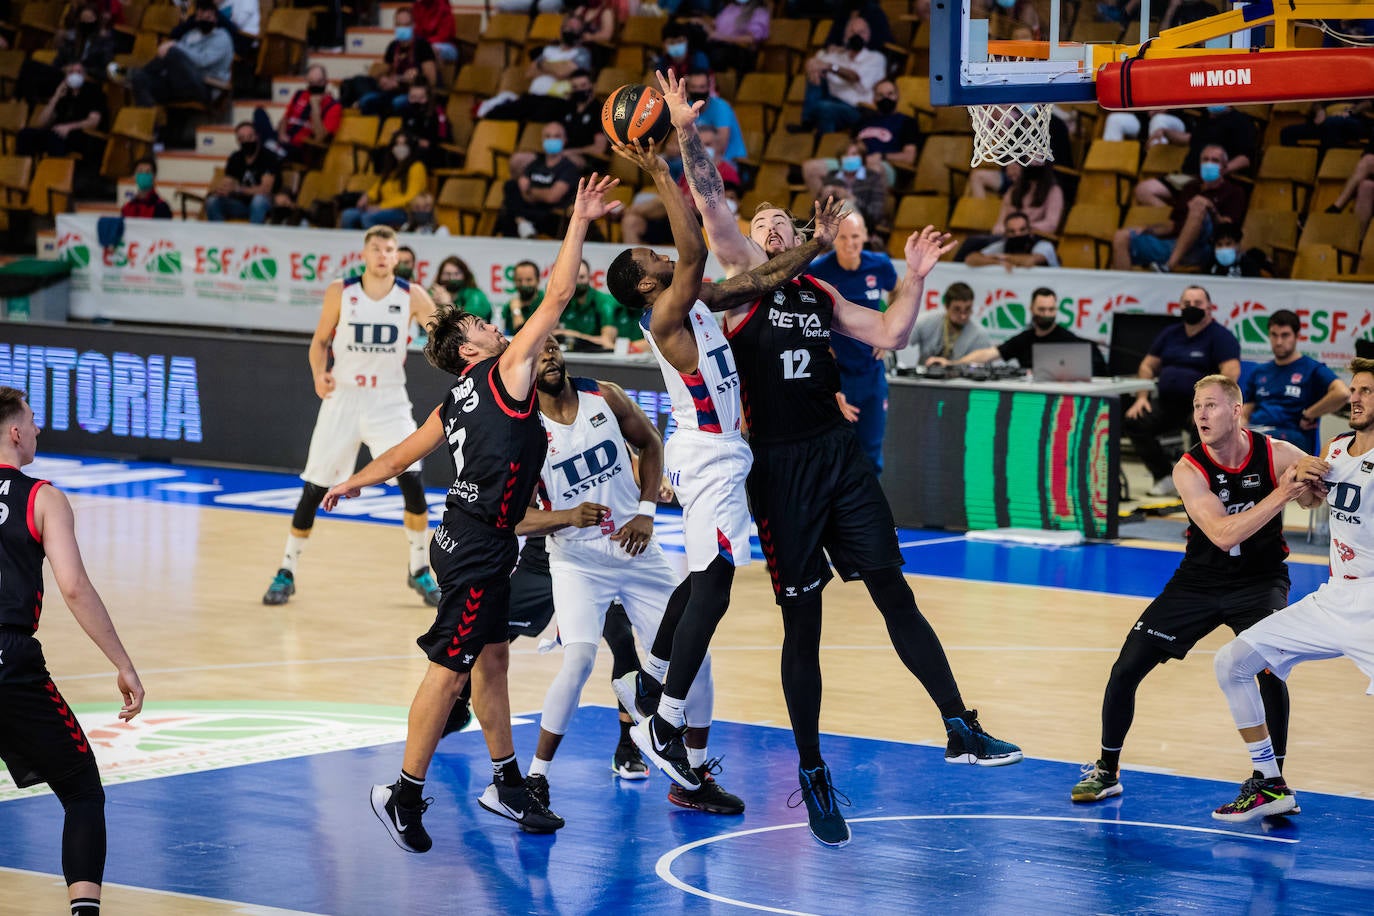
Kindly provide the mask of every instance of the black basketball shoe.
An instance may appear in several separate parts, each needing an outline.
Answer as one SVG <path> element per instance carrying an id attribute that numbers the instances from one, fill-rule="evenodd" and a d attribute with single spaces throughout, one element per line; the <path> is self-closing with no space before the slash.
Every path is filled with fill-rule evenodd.
<path id="1" fill-rule="evenodd" d="M 394 802 L 400 791 L 399 782 L 391 785 L 374 785 L 370 793 L 371 807 L 378 818 L 384 825 L 394 842 L 403 850 L 413 853 L 423 853 L 432 849 L 432 841 L 422 824 L 422 817 L 433 799 L 424 799 L 418 807 L 404 807 Z"/>
<path id="2" fill-rule="evenodd" d="M 551 811 L 536 795 L 527 781 L 519 786 L 511 787 L 495 783 L 489 784 L 478 799 L 480 806 L 492 813 L 516 822 L 523 831 L 534 833 L 551 833 L 565 826 L 565 820 Z M 543 788 L 547 791 L 547 780 Z"/>
<path id="3" fill-rule="evenodd" d="M 745 805 L 741 799 L 720 787 L 713 777 L 721 771 L 720 758 L 717 757 L 694 769 L 701 782 L 701 787 L 695 791 L 685 789 L 676 783 L 671 784 L 668 796 L 670 802 L 681 807 L 697 810 L 712 814 L 737 815 L 744 813 Z"/>

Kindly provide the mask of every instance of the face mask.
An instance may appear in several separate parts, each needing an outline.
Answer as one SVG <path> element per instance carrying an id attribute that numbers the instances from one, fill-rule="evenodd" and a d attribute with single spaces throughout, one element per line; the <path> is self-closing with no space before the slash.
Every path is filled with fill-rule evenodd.
<path id="1" fill-rule="evenodd" d="M 585 296 L 589 290 L 589 284 L 583 283 L 575 283 L 575 296 L 580 297 Z"/>
<path id="2" fill-rule="evenodd" d="M 561 40 L 564 45 L 573 45 L 577 43 L 581 36 L 579 32 L 573 31 L 563 31 L 561 34 Z"/>
<path id="3" fill-rule="evenodd" d="M 258 148 L 257 141 L 245 142 L 240 144 L 240 149 L 247 158 L 253 158 L 257 152 Z"/>
<path id="4" fill-rule="evenodd" d="M 864 49 L 866 45 L 865 39 L 861 36 L 856 34 L 849 37 L 846 41 L 846 48 L 852 52 L 858 52 Z"/>
<path id="5" fill-rule="evenodd" d="M 862 158 L 858 155 L 845 155 L 840 160 L 840 167 L 842 171 L 849 173 L 857 173 L 862 167 Z"/>
<path id="6" fill-rule="evenodd" d="M 532 299 L 537 294 L 537 286 L 529 286 L 517 285 L 515 289 L 518 296 L 522 299 L 527 301 Z"/>
<path id="7" fill-rule="evenodd" d="M 1033 249 L 1035 240 L 1030 234 L 1025 236 L 1007 237 L 1004 241 L 1004 252 L 1010 254 L 1029 254 Z"/>
<path id="8" fill-rule="evenodd" d="M 85 37 L 95 33 L 97 26 L 96 22 L 79 21 L 76 25 L 76 31 L 80 36 Z"/>
<path id="9" fill-rule="evenodd" d="M 688 45 L 685 41 L 683 42 L 673 42 L 665 44 L 665 51 L 670 58 L 680 59 L 687 55 Z"/>
<path id="10" fill-rule="evenodd" d="M 136 188 L 141 192 L 147 192 L 153 188 L 155 177 L 152 173 L 145 172 L 141 172 L 134 175 Z"/>
<path id="11" fill-rule="evenodd" d="M 426 226 L 431 225 L 434 221 L 434 215 L 432 210 L 415 210 L 410 212 L 409 217 L 409 223 L 413 226 Z"/>
<path id="12" fill-rule="evenodd" d="M 217 26 L 217 21 L 200 19 L 196 21 L 196 28 L 203 34 L 207 34 L 213 31 Z"/>
<path id="13" fill-rule="evenodd" d="M 1228 110 L 1228 106 L 1222 105 L 1209 105 L 1207 108 L 1208 112 L 1214 115 L 1223 113 Z"/>
<path id="14" fill-rule="evenodd" d="M 709 98 L 709 93 L 688 93 L 687 97 L 690 104 L 694 105 L 699 102 L 706 102 Z"/>
<path id="15" fill-rule="evenodd" d="M 553 138 L 544 138 L 542 144 L 544 151 L 547 155 L 559 155 L 564 149 L 564 139 L 555 137 Z"/>
<path id="16" fill-rule="evenodd" d="M 1213 162 L 1201 163 L 1199 170 L 1202 181 L 1210 183 L 1218 180 L 1221 176 L 1221 166 Z"/>
<path id="17" fill-rule="evenodd" d="M 307 87 L 308 93 L 312 95 L 321 95 L 325 93 L 327 87 L 324 83 L 318 84 L 311 83 Z"/>
<path id="18" fill-rule="evenodd" d="M 457 295 L 464 287 L 464 281 L 457 279 L 452 279 L 443 282 L 442 285 L 451 295 Z"/>
<path id="19" fill-rule="evenodd" d="M 66 75 L 65 80 L 68 86 L 74 90 L 78 90 L 83 86 L 85 78 L 83 72 L 74 72 Z"/>
<path id="20" fill-rule="evenodd" d="M 889 115 L 896 111 L 897 104 L 897 100 L 889 97 L 882 97 L 875 100 L 875 107 L 880 114 Z"/>
<path id="21" fill-rule="evenodd" d="M 709 160 L 714 161 L 717 154 L 713 145 L 707 145 L 703 143 L 704 149 Z"/>
<path id="22" fill-rule="evenodd" d="M 399 161 L 403 161 L 409 157 L 410 153 L 410 146 L 403 144 L 397 144 L 392 148 L 393 156 Z"/>
<path id="23" fill-rule="evenodd" d="M 1217 263 L 1224 267 L 1230 267 L 1236 263 L 1238 253 L 1236 248 L 1232 247 L 1219 247 L 1214 250 L 1214 256 Z"/>
<path id="24" fill-rule="evenodd" d="M 395 28 L 395 40 L 399 42 L 410 42 L 413 38 L 413 26 L 399 26 Z"/>
<path id="25" fill-rule="evenodd" d="M 422 102 L 410 102 L 407 106 L 407 113 L 412 117 L 418 117 L 424 115 L 428 106 Z"/>
<path id="26" fill-rule="evenodd" d="M 397 278 L 404 279 L 410 279 L 413 274 L 413 267 L 398 264 L 394 269 L 393 273 Z"/>
<path id="27" fill-rule="evenodd" d="M 739 208 L 739 202 L 733 198 L 726 198 L 726 203 L 728 208 L 733 216 L 737 216 Z"/>
<path id="28" fill-rule="evenodd" d="M 997 6 L 1004 10 L 1010 10 L 1014 8 L 1016 4 L 1016 0 L 996 0 Z"/>
<path id="29" fill-rule="evenodd" d="M 1199 307 L 1193 306 L 1186 306 L 1181 311 L 1181 316 L 1185 324 L 1197 324 L 1203 321 L 1207 314 L 1205 310 Z"/>
<path id="30" fill-rule="evenodd" d="M 593 92 L 590 88 L 585 90 L 576 90 L 570 93 L 570 100 L 576 104 L 583 104 L 591 100 Z"/>
<path id="31" fill-rule="evenodd" d="M 1052 329 L 1056 325 L 1057 321 L 1055 316 L 1032 316 L 1032 325 L 1038 330 L 1047 331 Z"/>

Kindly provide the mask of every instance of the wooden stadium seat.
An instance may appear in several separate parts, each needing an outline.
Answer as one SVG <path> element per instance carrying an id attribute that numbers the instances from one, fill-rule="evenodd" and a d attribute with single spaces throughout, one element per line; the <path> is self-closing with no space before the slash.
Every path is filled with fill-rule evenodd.
<path id="1" fill-rule="evenodd" d="M 273 76 L 294 74 L 300 70 L 305 58 L 309 31 L 313 16 L 312 10 L 279 7 L 272 10 L 261 37 L 255 69 L 255 73 L 259 79 L 270 80 Z"/>
<path id="2" fill-rule="evenodd" d="M 1079 202 L 1069 211 L 1062 230 L 1060 245 L 1061 260 L 1065 250 L 1077 247 L 1081 250 L 1085 242 L 1091 242 L 1094 251 L 1093 264 L 1094 269 L 1103 269 L 1110 266 L 1113 236 L 1120 227 L 1120 209 L 1114 204 Z"/>
<path id="3" fill-rule="evenodd" d="M 489 14 L 486 27 L 482 34 L 482 43 L 499 45 L 503 51 L 504 65 L 512 66 L 523 63 L 526 40 L 530 27 L 530 20 L 526 15 L 515 13 L 497 13 Z"/>
<path id="4" fill-rule="evenodd" d="M 938 135 L 927 138 L 919 152 L 912 189 L 916 193 L 930 193 L 955 198 L 961 195 L 970 170 L 973 142 L 971 136 Z"/>
<path id="5" fill-rule="evenodd" d="M 452 174 L 461 176 L 479 175 L 495 179 L 509 178 L 508 166 L 509 156 L 515 149 L 518 138 L 519 124 L 515 122 L 479 121 L 476 125 L 471 139 L 465 147 L 450 145 L 444 146 L 462 159 L 462 167 Z"/>
<path id="6" fill-rule="evenodd" d="M 445 226 L 455 235 L 461 236 L 474 234 L 483 214 L 489 183 L 486 178 L 476 176 L 448 178 L 443 184 L 435 203 L 435 219 L 438 224 Z"/>
<path id="7" fill-rule="evenodd" d="M 156 4 L 147 8 L 140 22 L 140 31 L 153 34 L 161 41 L 167 39 L 172 31 L 180 24 L 182 17 L 180 8 L 174 4 Z"/>
<path id="8" fill-rule="evenodd" d="M 1314 212 L 1322 212 L 1337 199 L 1347 180 L 1355 170 L 1357 164 L 1364 154 L 1363 149 L 1343 148 L 1333 148 L 1326 150 L 1316 174 L 1315 187 L 1309 209 Z"/>
<path id="9" fill-rule="evenodd" d="M 1151 206 L 1136 204 L 1131 206 L 1121 224 L 1123 227 L 1136 228 L 1142 228 L 1161 223 L 1171 221 L 1172 207 L 1166 205 L 1160 206 Z"/>
<path id="10" fill-rule="evenodd" d="M 763 117 L 760 126 L 765 133 L 771 134 L 778 129 L 778 122 L 787 93 L 787 77 L 779 73 L 766 73 L 754 72 L 745 75 L 741 81 L 736 92 L 734 106 L 738 114 L 741 105 L 756 106 L 762 111 Z M 741 120 L 742 128 L 745 123 Z"/>
<path id="11" fill-rule="evenodd" d="M 787 74 L 799 73 L 810 52 L 812 25 L 811 20 L 801 19 L 772 18 L 768 36 L 760 48 L 760 70 L 764 72 Z"/>
<path id="12" fill-rule="evenodd" d="M 1078 191 L 1079 199 L 1091 199 L 1095 201 L 1114 200 L 1119 207 L 1124 207 L 1129 201 L 1140 167 L 1140 144 L 1134 141 L 1116 141 L 1096 140 L 1089 148 L 1081 169 L 1082 175 Z"/>
<path id="13" fill-rule="evenodd" d="M 0 102 L 0 154 L 8 154 L 10 150 L 11 139 L 17 135 L 19 131 L 28 125 L 30 115 L 27 103 L 20 99 L 11 99 Z"/>
<path id="14" fill-rule="evenodd" d="M 159 110 L 149 107 L 126 106 L 119 111 L 109 132 L 100 171 L 103 177 L 116 181 L 132 175 L 136 161 L 149 154 L 152 148 Z"/>
<path id="15" fill-rule="evenodd" d="M 1140 178 L 1155 177 L 1180 173 L 1188 151 L 1187 147 L 1158 143 L 1149 145 L 1139 170 Z"/>
<path id="16" fill-rule="evenodd" d="M 948 225 L 949 231 L 973 235 L 990 233 L 1001 210 L 1001 199 L 996 197 L 974 198 L 965 196 L 957 199 Z"/>
<path id="17" fill-rule="evenodd" d="M 1250 206 L 1263 206 L 1274 203 L 1278 207 L 1287 206 L 1297 212 L 1304 210 L 1315 186 L 1318 163 L 1318 150 L 1314 148 L 1277 146 L 1268 148 L 1263 152 L 1250 202 Z"/>
<path id="18" fill-rule="evenodd" d="M 1337 279 L 1341 272 L 1342 252 L 1332 245 L 1326 244 L 1312 244 L 1300 242 L 1296 251 L 1290 278 L 1317 281 L 1329 281 Z"/>

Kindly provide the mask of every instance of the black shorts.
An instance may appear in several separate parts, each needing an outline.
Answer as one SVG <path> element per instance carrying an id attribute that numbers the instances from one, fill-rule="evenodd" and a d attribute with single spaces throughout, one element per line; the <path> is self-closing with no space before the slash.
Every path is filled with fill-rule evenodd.
<path id="1" fill-rule="evenodd" d="M 1128 637 L 1144 641 L 1177 659 L 1183 659 L 1197 642 L 1223 624 L 1237 634 L 1288 605 L 1290 582 L 1287 567 L 1283 566 L 1271 576 L 1219 582 L 1202 580 L 1195 575 L 1174 575 L 1156 599 L 1149 604 L 1135 624 Z"/>
<path id="2" fill-rule="evenodd" d="M 842 425 L 812 438 L 788 443 L 751 445 L 755 459 L 746 484 L 777 603 L 784 606 L 818 593 L 831 578 L 830 563 L 846 581 L 856 579 L 868 571 L 903 566 L 891 511 L 871 462 L 862 450 L 851 428 Z"/>
<path id="3" fill-rule="evenodd" d="M 519 563 L 510 578 L 510 600 L 507 639 L 513 640 L 521 636 L 536 637 L 546 629 L 554 614 L 553 589 L 547 551 L 543 537 L 528 538 L 519 558 Z"/>
<path id="4" fill-rule="evenodd" d="M 39 641 L 29 634 L 0 628 L 0 756 L 16 786 L 23 787 L 62 779 L 96 764 L 87 739 L 77 719 L 58 691 L 47 670 Z"/>
<path id="5" fill-rule="evenodd" d="M 417 639 L 417 644 L 431 661 L 457 672 L 468 672 L 486 644 L 506 642 L 511 589 L 511 573 L 517 558 L 518 543 L 514 534 L 457 519 L 450 513 L 435 531 L 430 548 L 430 560 L 442 595 L 434 623 L 428 631 Z"/>

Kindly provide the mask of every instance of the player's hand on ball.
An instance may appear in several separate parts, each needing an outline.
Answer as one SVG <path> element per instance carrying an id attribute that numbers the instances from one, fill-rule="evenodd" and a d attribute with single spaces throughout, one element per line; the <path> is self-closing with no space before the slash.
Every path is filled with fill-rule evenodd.
<path id="1" fill-rule="evenodd" d="M 611 540 L 619 542 L 627 553 L 632 556 L 637 556 L 646 548 L 653 535 L 653 519 L 644 515 L 637 515 L 611 536 Z"/>
<path id="2" fill-rule="evenodd" d="M 359 496 L 361 491 L 360 487 L 349 487 L 342 484 L 333 487 L 327 492 L 323 498 L 322 503 L 323 508 L 327 511 L 332 511 L 338 503 L 341 498 L 355 498 Z"/>
<path id="3" fill-rule="evenodd" d="M 584 502 L 570 510 L 570 526 L 578 528 L 586 528 L 600 525 L 602 521 L 609 513 L 609 508 L 603 505 L 590 502 Z"/>
<path id="4" fill-rule="evenodd" d="M 679 79 L 670 67 L 666 75 L 660 71 L 655 71 L 664 98 L 668 105 L 669 112 L 673 126 L 680 129 L 694 126 L 705 102 L 692 103 L 688 100 L 685 79 Z"/>
<path id="5" fill-rule="evenodd" d="M 828 246 L 832 244 L 838 232 L 839 227 L 844 218 L 849 214 L 850 210 L 847 201 L 837 200 L 833 197 L 828 197 L 823 205 L 819 200 L 815 204 L 815 239 Z"/>
<path id="6" fill-rule="evenodd" d="M 573 209 L 573 217 L 589 220 L 599 219 L 617 211 L 621 206 L 621 202 L 617 200 L 606 201 L 604 194 L 619 184 L 619 179 L 609 176 L 600 176 L 594 171 L 590 176 L 580 179 Z"/>
<path id="7" fill-rule="evenodd" d="M 954 250 L 957 246 L 950 234 L 936 229 L 932 226 L 928 226 L 908 237 L 905 247 L 905 255 L 908 268 L 916 272 L 917 277 L 924 278 L 941 258 Z"/>
<path id="8" fill-rule="evenodd" d="M 612 141 L 611 145 L 618 155 L 636 165 L 644 171 L 652 175 L 658 172 L 668 172 L 668 164 L 658 153 L 658 145 L 650 141 L 643 141 L 638 144 L 628 144 L 617 141 Z"/>

